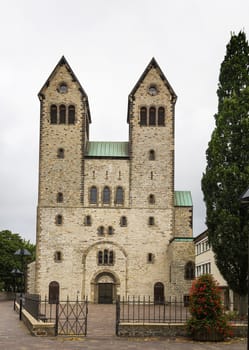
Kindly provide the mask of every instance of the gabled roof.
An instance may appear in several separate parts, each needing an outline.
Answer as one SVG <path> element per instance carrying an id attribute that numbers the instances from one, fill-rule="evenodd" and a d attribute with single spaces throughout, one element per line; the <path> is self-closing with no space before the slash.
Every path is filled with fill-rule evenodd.
<path id="1" fill-rule="evenodd" d="M 247 204 L 245 203 L 249 203 L 249 188 L 241 195 L 240 200 L 241 202 Z"/>
<path id="2" fill-rule="evenodd" d="M 128 97 L 128 107 L 127 122 L 129 122 L 130 112 L 131 106 L 132 108 L 132 103 L 134 96 L 134 95 L 145 77 L 152 68 L 156 68 L 159 74 L 165 85 L 171 93 L 173 101 L 175 102 L 177 98 L 177 96 L 174 91 L 164 74 L 154 57 L 153 57 L 143 73 L 132 90 Z"/>
<path id="3" fill-rule="evenodd" d="M 38 94 L 39 99 L 43 99 L 43 95 L 42 91 L 47 87 L 49 86 L 50 82 L 50 81 L 54 76 L 59 66 L 65 65 L 68 71 L 71 75 L 73 80 L 77 82 L 79 86 L 79 90 L 86 99 L 86 103 L 88 111 L 89 118 L 90 124 L 91 122 L 91 118 L 89 105 L 88 101 L 88 97 L 86 93 L 80 83 L 69 64 L 64 56 L 61 57 L 61 58 L 50 75 L 45 83 L 42 87 Z"/>
<path id="4" fill-rule="evenodd" d="M 99 141 L 95 141 L 93 142 L 88 142 L 87 145 L 85 154 L 87 158 L 88 157 L 117 158 L 128 158 L 129 156 L 128 142 L 115 142 Z"/>
<path id="5" fill-rule="evenodd" d="M 184 207 L 192 207 L 193 205 L 192 201 L 191 192 L 189 191 L 175 191 L 174 196 L 174 202 L 175 206 Z"/>

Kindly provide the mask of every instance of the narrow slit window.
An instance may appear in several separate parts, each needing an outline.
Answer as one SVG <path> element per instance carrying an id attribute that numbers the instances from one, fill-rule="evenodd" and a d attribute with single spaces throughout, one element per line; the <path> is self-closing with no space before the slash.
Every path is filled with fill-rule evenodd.
<path id="1" fill-rule="evenodd" d="M 55 262 L 58 262 L 62 260 L 62 253 L 60 251 L 56 251 L 54 255 L 54 258 Z"/>
<path id="2" fill-rule="evenodd" d="M 63 195 L 64 194 L 60 192 L 58 193 L 57 194 L 57 201 L 58 203 L 62 203 L 64 200 Z"/>
<path id="3" fill-rule="evenodd" d="M 120 221 L 120 226 L 124 227 L 127 226 L 127 217 L 125 216 L 121 216 Z"/>
<path id="4" fill-rule="evenodd" d="M 64 149 L 63 148 L 59 148 L 57 152 L 57 157 L 61 159 L 63 159 L 65 154 L 64 153 Z"/>
<path id="5" fill-rule="evenodd" d="M 92 222 L 91 217 L 90 215 L 86 215 L 85 220 L 85 226 L 91 226 Z"/>
<path id="6" fill-rule="evenodd" d="M 149 204 L 155 204 L 155 196 L 152 194 L 150 194 L 149 197 Z"/>
<path id="7" fill-rule="evenodd" d="M 56 224 L 58 225 L 62 225 L 63 219 L 62 215 L 58 214 L 55 219 Z"/>
<path id="8" fill-rule="evenodd" d="M 152 148 L 149 152 L 149 160 L 155 160 L 155 152 Z"/>
<path id="9" fill-rule="evenodd" d="M 155 225 L 155 220 L 153 216 L 151 216 L 150 218 L 149 216 L 149 221 L 148 222 L 149 226 L 151 226 Z"/>
<path id="10" fill-rule="evenodd" d="M 153 263 L 153 254 L 152 253 L 148 253 L 147 259 L 148 263 Z"/>

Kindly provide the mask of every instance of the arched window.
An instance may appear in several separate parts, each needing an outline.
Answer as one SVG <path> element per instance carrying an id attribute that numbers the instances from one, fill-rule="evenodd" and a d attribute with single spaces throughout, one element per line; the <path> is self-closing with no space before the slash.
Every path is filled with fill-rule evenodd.
<path id="1" fill-rule="evenodd" d="M 110 251 L 109 254 L 109 264 L 112 265 L 113 265 L 114 261 L 114 256 L 113 251 Z"/>
<path id="2" fill-rule="evenodd" d="M 58 194 L 57 192 L 57 201 L 58 203 L 62 203 L 64 199 L 63 198 L 63 193 L 59 192 Z"/>
<path id="3" fill-rule="evenodd" d="M 157 304 L 163 303 L 164 301 L 164 284 L 160 282 L 156 282 L 158 283 L 155 283 L 154 288 L 154 302 Z"/>
<path id="4" fill-rule="evenodd" d="M 164 126 L 165 124 L 165 111 L 164 107 L 160 107 L 158 110 L 158 125 L 160 126 Z"/>
<path id="5" fill-rule="evenodd" d="M 125 216 L 121 216 L 120 221 L 120 226 L 123 226 L 121 227 L 127 226 L 127 217 Z"/>
<path id="6" fill-rule="evenodd" d="M 141 107 L 140 112 L 140 126 L 146 126 L 147 124 L 147 108 L 145 107 Z"/>
<path id="7" fill-rule="evenodd" d="M 108 254 L 109 256 L 108 251 L 106 248 L 104 251 L 104 264 L 108 264 Z"/>
<path id="8" fill-rule="evenodd" d="M 152 126 L 156 125 L 156 111 L 155 107 L 150 107 L 149 112 L 149 125 Z"/>
<path id="9" fill-rule="evenodd" d="M 84 223 L 85 223 L 85 226 L 91 226 L 92 222 L 91 221 L 91 216 L 90 215 L 86 215 Z"/>
<path id="10" fill-rule="evenodd" d="M 117 186 L 116 195 L 116 204 L 123 204 L 124 200 L 124 192 L 122 187 L 120 185 L 118 188 Z"/>
<path id="11" fill-rule="evenodd" d="M 75 106 L 71 105 L 68 107 L 68 124 L 74 124 L 75 122 Z"/>
<path id="12" fill-rule="evenodd" d="M 53 124 L 57 124 L 57 106 L 55 105 L 51 105 L 50 110 L 50 123 Z"/>
<path id="13" fill-rule="evenodd" d="M 103 253 L 104 252 L 100 251 L 98 253 L 98 264 L 101 265 L 103 264 Z"/>
<path id="14" fill-rule="evenodd" d="M 184 276 L 185 280 L 193 280 L 195 277 L 195 266 L 194 262 L 190 261 L 186 263 L 185 267 Z"/>
<path id="15" fill-rule="evenodd" d="M 62 260 L 62 255 L 61 251 L 56 251 L 54 255 L 54 258 L 55 262 L 58 262 Z"/>
<path id="16" fill-rule="evenodd" d="M 66 109 L 65 105 L 60 105 L 59 108 L 59 123 L 61 124 L 65 124 L 66 122 Z"/>
<path id="17" fill-rule="evenodd" d="M 90 203 L 92 204 L 96 204 L 97 202 L 97 190 L 96 186 L 92 186 L 90 189 Z"/>
<path id="18" fill-rule="evenodd" d="M 149 217 L 148 225 L 149 224 L 151 226 L 155 225 L 155 220 L 153 216 Z"/>
<path id="19" fill-rule="evenodd" d="M 155 152 L 152 148 L 149 152 L 149 160 L 155 160 Z"/>
<path id="20" fill-rule="evenodd" d="M 152 194 L 150 194 L 149 197 L 149 204 L 155 204 L 155 196 Z"/>
<path id="21" fill-rule="evenodd" d="M 154 257 L 152 253 L 148 253 L 147 258 L 148 263 L 153 263 Z"/>
<path id="22" fill-rule="evenodd" d="M 63 159 L 64 157 L 64 149 L 63 148 L 59 148 L 57 152 L 57 156 L 58 158 Z"/>
<path id="23" fill-rule="evenodd" d="M 98 234 L 101 236 L 105 235 L 104 234 L 104 226 L 100 226 L 99 228 L 98 226 Z"/>
<path id="24" fill-rule="evenodd" d="M 58 214 L 55 219 L 56 225 L 62 225 L 63 219 L 62 215 Z"/>
<path id="25" fill-rule="evenodd" d="M 97 255 L 98 265 L 113 265 L 114 263 L 114 252 L 112 250 L 104 249 L 104 251 L 98 251 Z"/>
<path id="26" fill-rule="evenodd" d="M 109 187 L 105 186 L 103 190 L 103 203 L 105 204 L 109 204 L 110 202 L 110 191 Z"/>
<path id="27" fill-rule="evenodd" d="M 112 226 L 108 226 L 108 233 L 109 235 L 113 235 L 114 234 L 114 230 Z"/>
<path id="28" fill-rule="evenodd" d="M 57 281 L 53 281 L 49 283 L 49 304 L 55 304 L 59 302 L 59 291 L 60 287 L 58 282 Z"/>

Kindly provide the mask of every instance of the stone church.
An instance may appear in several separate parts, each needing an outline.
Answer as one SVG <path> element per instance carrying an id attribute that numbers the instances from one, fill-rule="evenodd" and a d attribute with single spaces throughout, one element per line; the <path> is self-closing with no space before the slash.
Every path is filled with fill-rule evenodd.
<path id="1" fill-rule="evenodd" d="M 98 142 L 90 140 L 90 125 L 92 121 L 88 97 L 66 59 L 62 57 L 49 77 L 39 93 L 40 105 L 40 146 L 39 169 L 39 190 L 37 214 L 37 255 L 35 265 L 34 282 L 29 282 L 29 291 L 37 293 L 44 297 L 65 299 L 68 295 L 71 299 L 88 297 L 89 301 L 99 303 L 113 303 L 117 297 L 140 296 L 148 296 L 155 301 L 166 300 L 170 297 L 187 298 L 194 274 L 194 250 L 192 228 L 192 199 L 189 191 L 174 191 L 174 129 L 175 107 L 177 96 L 154 58 L 150 62 L 129 95 L 127 119 L 129 126 L 128 142 Z"/>

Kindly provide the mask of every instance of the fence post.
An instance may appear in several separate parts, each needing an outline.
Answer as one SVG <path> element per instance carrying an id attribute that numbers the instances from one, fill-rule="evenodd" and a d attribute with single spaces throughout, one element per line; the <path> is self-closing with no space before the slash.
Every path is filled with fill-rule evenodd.
<path id="1" fill-rule="evenodd" d="M 19 320 L 22 320 L 22 310 L 23 302 L 22 293 L 19 300 Z"/>
<path id="2" fill-rule="evenodd" d="M 119 336 L 119 332 L 120 316 L 120 298 L 118 295 L 116 302 L 116 336 Z"/>
<path id="3" fill-rule="evenodd" d="M 85 320 L 85 333 L 84 333 L 86 337 L 87 333 L 87 327 L 88 323 L 86 322 L 88 322 L 87 317 L 88 319 L 88 298 L 86 295 L 85 300 L 86 313 Z"/>
<path id="4" fill-rule="evenodd" d="M 55 323 L 55 336 L 59 335 L 58 334 L 58 330 L 59 318 L 59 302 L 57 299 L 56 304 L 56 313 L 55 318 L 56 316 Z"/>

